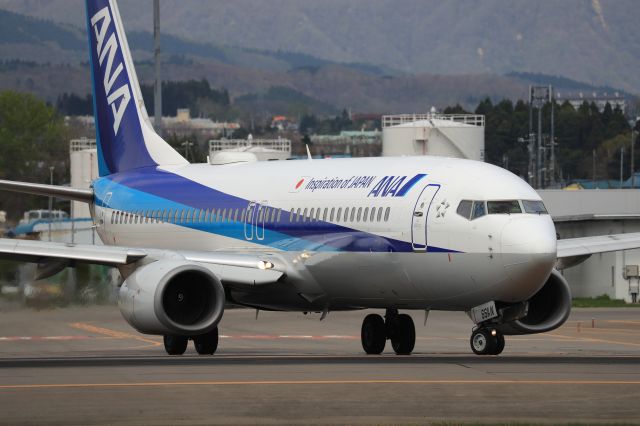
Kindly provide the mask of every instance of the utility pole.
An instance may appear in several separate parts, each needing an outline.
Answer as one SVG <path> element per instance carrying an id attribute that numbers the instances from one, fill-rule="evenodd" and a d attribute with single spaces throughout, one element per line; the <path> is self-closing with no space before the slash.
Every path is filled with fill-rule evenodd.
<path id="1" fill-rule="evenodd" d="M 635 190 L 635 174 L 634 165 L 635 135 L 635 131 L 633 127 L 632 126 L 631 133 L 631 145 L 630 149 L 631 153 L 630 163 L 631 183 L 631 188 Z"/>
<path id="2" fill-rule="evenodd" d="M 50 243 L 52 240 L 52 217 L 53 197 L 49 196 L 48 208 L 49 212 L 48 231 L 48 239 Z M 53 175 L 54 167 L 50 165 L 49 169 L 50 173 L 50 185 L 53 185 Z"/>
<path id="3" fill-rule="evenodd" d="M 597 150 L 593 149 L 592 156 L 593 166 L 593 176 L 592 178 L 594 187 L 595 189 L 596 183 L 596 151 Z"/>
<path id="4" fill-rule="evenodd" d="M 154 57 L 155 73 L 154 108 L 155 124 L 156 132 L 161 134 L 162 120 L 162 92 L 160 72 L 161 61 L 160 58 L 160 13 L 159 0 L 153 0 L 154 16 Z"/>
<path id="5" fill-rule="evenodd" d="M 623 172 L 624 152 L 624 147 L 621 147 L 620 152 L 620 184 L 619 188 L 622 189 L 623 183 Z"/>
<path id="6" fill-rule="evenodd" d="M 544 188 L 542 174 L 543 162 L 542 164 L 543 157 L 542 128 L 542 107 L 538 107 L 538 120 L 537 143 L 537 155 L 536 159 L 537 175 L 537 188 Z"/>
<path id="7" fill-rule="evenodd" d="M 534 188 L 543 188 L 549 180 L 550 184 L 555 184 L 555 149 L 554 145 L 553 92 L 553 86 L 529 86 L 529 133 L 532 140 L 533 148 L 533 153 L 535 157 L 533 164 L 536 170 L 532 170 Z M 546 147 L 543 142 L 542 127 L 542 116 L 544 107 L 547 102 L 551 102 L 551 127 L 549 137 L 549 141 L 551 145 L 550 155 L 550 159 L 547 158 Z M 533 116 L 535 108 L 537 115 L 537 135 L 533 133 Z"/>
<path id="8" fill-rule="evenodd" d="M 551 105 L 550 130 L 550 147 L 551 149 L 549 170 L 550 180 L 550 184 L 552 188 L 555 188 L 556 183 L 555 176 L 555 165 L 556 161 L 555 154 L 555 146 L 554 123 L 554 116 L 555 102 L 555 98 L 552 86 L 549 86 L 549 98 Z"/>

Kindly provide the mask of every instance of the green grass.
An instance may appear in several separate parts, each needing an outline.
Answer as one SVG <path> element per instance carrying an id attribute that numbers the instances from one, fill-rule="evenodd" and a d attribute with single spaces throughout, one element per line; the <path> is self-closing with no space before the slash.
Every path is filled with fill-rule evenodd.
<path id="1" fill-rule="evenodd" d="M 592 298 L 574 298 L 572 301 L 572 307 L 640 307 L 640 304 L 636 303 L 636 304 L 627 303 L 623 300 L 619 299 L 612 299 L 607 295 L 602 295 Z"/>

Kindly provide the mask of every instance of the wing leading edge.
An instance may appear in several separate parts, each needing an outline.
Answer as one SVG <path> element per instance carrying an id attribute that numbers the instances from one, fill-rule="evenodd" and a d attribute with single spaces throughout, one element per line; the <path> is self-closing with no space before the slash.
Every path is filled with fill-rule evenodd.
<path id="1" fill-rule="evenodd" d="M 4 180 L 0 180 L 0 190 L 1 190 L 47 196 L 52 196 L 64 199 L 90 203 L 93 202 L 94 194 L 92 189 L 81 189 L 61 186 L 41 184 Z"/>
<path id="2" fill-rule="evenodd" d="M 48 277 L 75 263 L 82 263 L 121 267 L 138 268 L 136 262 L 150 263 L 156 261 L 179 258 L 208 267 L 219 276 L 223 284 L 231 286 L 250 286 L 271 284 L 277 282 L 285 276 L 282 260 L 276 260 L 268 253 L 209 252 L 189 251 L 173 251 L 153 249 L 144 249 L 113 246 L 102 246 L 8 239 L 0 239 L 0 259 L 36 263 L 40 266 L 35 279 Z"/>
<path id="3" fill-rule="evenodd" d="M 577 265 L 587 259 L 593 254 L 640 248 L 640 233 L 629 233 L 576 238 L 562 239 L 557 241 L 557 255 L 558 259 L 557 268 L 562 269 Z"/>

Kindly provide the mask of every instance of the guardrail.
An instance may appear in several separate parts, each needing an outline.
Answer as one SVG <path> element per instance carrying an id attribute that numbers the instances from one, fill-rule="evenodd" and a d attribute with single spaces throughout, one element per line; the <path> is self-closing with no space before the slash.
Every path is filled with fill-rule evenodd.
<path id="1" fill-rule="evenodd" d="M 278 139 L 232 139 L 210 140 L 209 143 L 209 152 L 215 152 L 227 150 L 245 150 L 254 147 L 258 147 L 283 152 L 291 152 L 291 141 L 287 139 Z"/>
<path id="2" fill-rule="evenodd" d="M 484 127 L 485 123 L 485 115 L 465 114 L 401 114 L 399 115 L 387 115 L 382 117 L 382 128 L 419 121 L 432 120 L 436 119 L 439 120 L 444 120 L 476 126 Z"/>

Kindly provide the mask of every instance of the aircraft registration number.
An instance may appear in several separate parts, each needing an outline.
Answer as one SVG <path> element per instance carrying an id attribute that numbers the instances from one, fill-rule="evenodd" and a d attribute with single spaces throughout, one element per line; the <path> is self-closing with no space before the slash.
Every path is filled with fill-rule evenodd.
<path id="1" fill-rule="evenodd" d="M 471 309 L 471 315 L 472 319 L 476 324 L 496 317 L 498 316 L 497 310 L 493 301 L 480 305 L 476 307 Z"/>

